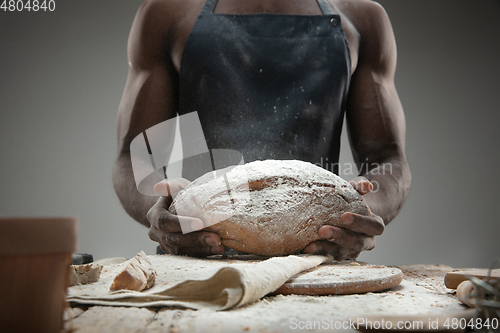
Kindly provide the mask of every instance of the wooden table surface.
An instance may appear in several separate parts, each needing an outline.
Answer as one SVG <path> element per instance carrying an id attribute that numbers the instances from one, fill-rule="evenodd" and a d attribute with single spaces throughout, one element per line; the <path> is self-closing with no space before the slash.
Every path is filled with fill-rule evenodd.
<path id="1" fill-rule="evenodd" d="M 391 315 L 407 316 L 416 315 L 451 315 L 466 309 L 458 300 L 452 291 L 444 286 L 444 274 L 453 269 L 449 266 L 439 265 L 405 265 L 398 267 L 404 272 L 404 279 L 400 286 L 381 292 L 350 295 L 328 296 L 279 295 L 265 297 L 259 301 L 239 308 L 226 311 L 199 311 L 177 308 L 143 308 L 94 306 L 90 307 L 75 306 L 66 310 L 64 327 L 66 332 L 167 332 L 171 333 L 184 332 L 275 332 L 336 331 L 355 332 L 349 324 L 352 317 Z"/>

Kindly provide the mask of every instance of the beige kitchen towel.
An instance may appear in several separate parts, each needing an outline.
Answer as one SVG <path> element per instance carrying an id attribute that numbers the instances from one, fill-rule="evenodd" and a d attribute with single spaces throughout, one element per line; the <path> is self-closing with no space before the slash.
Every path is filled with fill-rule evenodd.
<path id="1" fill-rule="evenodd" d="M 155 285 L 151 288 L 142 292 L 128 291 L 109 292 L 109 287 L 114 278 L 128 262 L 106 265 L 105 261 L 99 282 L 87 285 L 74 286 L 69 288 L 67 298 L 69 302 L 91 305 L 132 306 L 140 307 L 163 306 L 175 306 L 196 309 L 226 310 L 256 301 L 275 290 L 296 274 L 324 263 L 333 261 L 330 257 L 314 255 L 293 255 L 285 257 L 276 257 L 265 260 L 249 260 L 253 257 L 240 256 L 241 259 L 201 259 L 169 255 L 147 256 L 158 273 Z"/>

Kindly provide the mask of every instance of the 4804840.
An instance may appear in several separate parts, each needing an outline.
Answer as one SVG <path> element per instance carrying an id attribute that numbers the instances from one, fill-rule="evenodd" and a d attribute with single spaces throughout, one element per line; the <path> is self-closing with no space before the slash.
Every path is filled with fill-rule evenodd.
<path id="1" fill-rule="evenodd" d="M 34 11 L 32 12 L 45 11 L 55 11 L 56 4 L 54 0 L 3 0 L 0 6 L 0 10 L 7 12 L 7 11 L 11 12 Z"/>

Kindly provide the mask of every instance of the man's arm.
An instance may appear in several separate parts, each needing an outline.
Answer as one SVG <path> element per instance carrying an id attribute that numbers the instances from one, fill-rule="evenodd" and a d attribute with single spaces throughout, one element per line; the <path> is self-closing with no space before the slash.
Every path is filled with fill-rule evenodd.
<path id="1" fill-rule="evenodd" d="M 168 30 L 165 23 L 167 19 L 159 17 L 162 9 L 157 1 L 147 1 L 140 7 L 133 24 L 129 39 L 128 47 L 129 71 L 127 81 L 118 112 L 118 155 L 113 174 L 113 181 L 116 192 L 123 206 L 129 215 L 149 228 L 150 224 L 145 216 L 158 198 L 141 195 L 137 190 L 132 169 L 130 153 L 130 144 L 133 139 L 147 129 L 175 116 L 175 99 L 174 88 L 176 84 L 176 74 L 172 64 L 168 63 L 168 48 L 166 43 Z M 172 141 L 175 133 L 171 133 Z"/>
<path id="2" fill-rule="evenodd" d="M 374 190 L 364 196 L 374 214 L 381 217 L 386 225 L 396 216 L 403 204 L 408 193 L 411 181 L 411 177 L 405 154 L 405 122 L 403 110 L 394 83 L 397 55 L 395 39 L 389 19 L 384 9 L 376 3 L 372 2 L 366 6 L 366 17 L 370 18 L 366 25 L 361 25 L 361 43 L 357 70 L 353 76 L 346 113 L 347 127 L 353 156 L 361 176 L 365 177 L 374 184 Z"/>
<path id="3" fill-rule="evenodd" d="M 165 197 L 151 197 L 140 194 L 136 187 L 131 163 L 130 144 L 135 137 L 151 127 L 175 116 L 177 111 L 178 74 L 171 60 L 172 56 L 169 33 L 171 28 L 168 22 L 175 22 L 169 15 L 177 14 L 177 10 L 168 6 L 179 6 L 176 2 L 153 0 L 147 0 L 138 11 L 131 30 L 128 48 L 129 72 L 125 89 L 118 112 L 118 154 L 113 174 L 113 181 L 116 192 L 123 206 L 129 215 L 142 224 L 149 228 L 149 237 L 160 244 L 161 249 L 168 253 L 202 256 L 224 253 L 224 248 L 217 234 L 202 231 L 182 234 L 179 219 L 183 219 L 184 223 L 203 223 L 198 219 L 187 217 L 180 217 L 170 214 L 167 209 L 172 201 L 171 191 L 164 192 Z M 162 184 L 178 189 L 183 186 L 182 182 L 170 180 Z M 175 133 L 171 132 L 168 144 L 173 145 Z M 166 186 L 159 186 L 160 190 L 166 190 Z"/>
<path id="4" fill-rule="evenodd" d="M 403 110 L 394 85 L 394 77 L 396 66 L 396 45 L 390 21 L 384 9 L 377 3 L 370 1 L 359 1 L 356 10 L 352 17 L 352 21 L 360 34 L 359 58 L 355 72 L 352 77 L 346 112 L 347 128 L 354 159 L 361 176 L 351 182 L 364 197 L 372 212 L 373 216 L 363 216 L 352 213 L 344 213 L 341 219 L 347 227 L 343 229 L 324 225 L 318 232 L 323 241 L 314 242 L 304 249 L 305 253 L 330 253 L 338 260 L 357 257 L 360 252 L 375 248 L 375 237 L 383 233 L 385 227 L 398 213 L 407 196 L 411 181 L 411 177 L 405 154 L 405 123 Z"/>

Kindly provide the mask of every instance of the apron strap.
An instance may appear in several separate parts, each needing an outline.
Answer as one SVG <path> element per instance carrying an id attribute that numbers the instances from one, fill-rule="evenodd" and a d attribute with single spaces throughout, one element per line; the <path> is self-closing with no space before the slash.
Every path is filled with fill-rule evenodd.
<path id="1" fill-rule="evenodd" d="M 323 15 L 333 15 L 334 13 L 332 9 L 329 4 L 328 4 L 326 0 L 317 0 L 317 2 L 319 6 L 322 11 Z"/>
<path id="2" fill-rule="evenodd" d="M 334 13 L 332 9 L 326 0 L 317 0 L 317 2 L 324 16 L 325 15 L 333 15 Z M 208 14 L 213 13 L 217 3 L 217 0 L 207 0 L 201 13 L 204 14 Z"/>
<path id="3" fill-rule="evenodd" d="M 214 10 L 216 6 L 217 2 L 217 0 L 207 0 L 205 4 L 203 10 L 202 8 L 201 14 L 209 14 L 213 13 Z"/>

